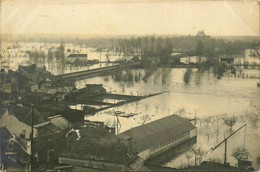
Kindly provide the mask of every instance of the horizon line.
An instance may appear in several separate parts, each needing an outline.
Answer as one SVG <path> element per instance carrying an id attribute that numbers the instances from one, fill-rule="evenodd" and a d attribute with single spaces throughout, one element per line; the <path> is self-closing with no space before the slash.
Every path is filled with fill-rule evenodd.
<path id="1" fill-rule="evenodd" d="M 140 37 L 147 36 L 162 36 L 160 35 L 167 36 L 196 36 L 196 34 L 161 34 L 152 33 L 146 34 L 97 34 L 79 33 L 0 33 L 0 35 L 15 35 L 13 36 L 20 35 L 47 35 L 64 36 L 70 36 L 74 35 L 83 36 L 95 37 L 106 36 L 110 37 L 119 36 L 142 36 Z M 215 37 L 250 37 L 260 37 L 260 35 L 207 35 L 206 33 L 206 36 Z"/>

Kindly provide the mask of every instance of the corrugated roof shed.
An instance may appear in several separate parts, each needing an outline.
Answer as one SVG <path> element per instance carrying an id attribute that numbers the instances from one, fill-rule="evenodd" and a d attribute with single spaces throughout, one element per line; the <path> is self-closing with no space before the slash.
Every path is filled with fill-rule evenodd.
<path id="1" fill-rule="evenodd" d="M 189 131 L 195 128 L 190 122 L 190 121 L 186 119 L 176 115 L 171 115 L 149 123 L 144 125 L 133 128 L 122 133 L 117 136 L 123 139 L 129 136 L 132 140 L 133 146 L 134 151 L 140 152 L 149 148 L 155 145 L 160 144 L 163 140 L 167 139 L 172 138 L 187 131 Z"/>

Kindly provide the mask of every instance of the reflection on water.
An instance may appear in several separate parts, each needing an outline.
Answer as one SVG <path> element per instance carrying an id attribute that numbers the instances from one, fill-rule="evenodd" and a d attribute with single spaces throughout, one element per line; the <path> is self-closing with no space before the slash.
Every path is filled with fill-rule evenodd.
<path id="1" fill-rule="evenodd" d="M 173 148 L 168 151 L 167 151 L 162 154 L 155 157 L 151 159 L 149 159 L 147 163 L 154 165 L 164 165 L 162 164 L 166 161 L 170 161 L 168 160 L 173 158 L 171 157 L 176 157 L 188 151 L 196 144 L 197 140 L 197 138 L 195 137 Z"/>
<path id="2" fill-rule="evenodd" d="M 250 113 L 257 113 L 259 117 L 260 107 L 260 90 L 255 84 L 260 80 L 254 79 L 229 77 L 225 76 L 218 80 L 212 73 L 198 73 L 196 69 L 192 70 L 189 83 L 187 85 L 183 80 L 186 69 L 170 69 L 165 78 L 162 69 L 158 69 L 149 78 L 147 82 L 141 81 L 131 84 L 123 81 L 119 82 L 115 82 L 112 77 L 97 77 L 79 81 L 76 83 L 78 87 L 82 87 L 86 83 L 102 83 L 107 90 L 125 94 L 140 95 L 145 95 L 158 92 L 166 91 L 166 93 L 136 102 L 127 104 L 120 107 L 116 107 L 115 110 L 137 113 L 140 114 L 130 118 L 120 118 L 121 127 L 119 132 L 122 132 L 133 127 L 143 124 L 143 116 L 149 115 L 149 122 L 177 112 L 182 108 L 185 110 L 184 117 L 192 118 L 196 117 L 200 119 L 196 124 L 198 128 L 198 134 L 197 145 L 202 147 L 207 153 L 202 159 L 212 159 L 212 157 L 223 162 L 224 145 L 220 146 L 216 151 L 211 152 L 210 148 L 218 144 L 225 136 L 229 135 L 229 127 L 224 124 L 223 120 L 223 116 L 236 116 L 238 119 L 233 128 L 237 129 L 245 123 L 249 123 L 246 132 L 245 143 L 243 143 L 245 130 L 242 130 L 230 138 L 228 142 L 228 162 L 234 165 L 238 162 L 231 156 L 234 147 L 244 145 L 249 151 L 251 155 L 250 160 L 252 160 L 255 168 L 259 168 L 256 164 L 256 158 L 260 153 L 260 149 L 257 145 L 260 141 L 260 134 L 251 124 L 246 115 Z M 188 161 L 184 153 L 164 164 L 165 166 L 176 167 L 183 166 Z M 105 122 L 115 120 L 115 117 L 107 115 L 105 111 L 97 113 L 97 115 L 85 118 L 92 120 L 101 120 Z M 258 75 L 259 70 L 249 70 L 251 74 Z M 139 72 L 143 74 L 144 70 L 134 70 L 133 73 Z"/>
<path id="3" fill-rule="evenodd" d="M 190 73 L 189 82 L 184 81 L 186 69 L 160 68 L 151 72 L 147 73 L 143 70 L 130 70 L 125 75 L 127 79 L 123 79 L 115 81 L 115 77 L 109 76 L 98 77 L 77 81 L 76 84 L 78 88 L 82 87 L 86 84 L 103 84 L 106 89 L 109 92 L 133 95 L 147 95 L 153 93 L 166 91 L 166 93 L 114 108 L 113 110 L 139 114 L 130 118 L 119 118 L 121 124 L 120 133 L 134 127 L 141 125 L 146 118 L 146 123 L 177 112 L 181 109 L 185 109 L 184 117 L 199 119 L 196 124 L 198 131 L 197 146 L 200 146 L 207 152 L 203 159 L 209 159 L 213 157 L 217 160 L 223 161 L 224 144 L 215 151 L 210 152 L 210 148 L 216 145 L 226 136 L 230 134 L 229 127 L 225 125 L 222 118 L 226 115 L 237 117 L 237 121 L 233 128 L 236 129 L 246 123 L 248 124 L 246 130 L 242 130 L 237 133 L 228 140 L 228 162 L 234 165 L 237 161 L 231 156 L 233 147 L 244 145 L 248 149 L 251 155 L 250 160 L 252 160 L 254 168 L 259 169 L 260 167 L 256 162 L 256 157 L 260 155 L 260 150 L 259 146 L 260 140 L 260 134 L 257 128 L 252 126 L 248 117 L 252 113 L 256 113 L 259 117 L 260 107 L 260 89 L 255 84 L 259 82 L 260 70 L 243 69 L 243 73 L 253 78 L 241 77 L 237 78 L 233 76 L 226 75 L 219 79 L 211 73 L 200 73 L 194 68 Z M 59 74 L 96 68 L 100 67 L 100 64 L 83 67 L 68 65 L 61 67 L 61 63 L 54 61 L 46 64 L 48 70 L 55 74 Z M 109 123 L 115 123 L 115 116 L 108 115 L 107 111 L 99 112 L 93 116 L 86 116 L 86 119 L 93 120 L 100 120 Z M 170 158 L 164 165 L 172 167 L 178 167 L 188 162 L 185 153 L 176 157 Z M 70 108 L 79 109 L 83 109 L 85 105 L 75 105 Z M 112 64 L 101 63 L 101 67 Z M 101 55 L 101 59 L 105 60 L 105 55 Z M 257 124 L 260 128 L 259 120 Z M 149 75 L 148 79 L 145 77 Z"/>

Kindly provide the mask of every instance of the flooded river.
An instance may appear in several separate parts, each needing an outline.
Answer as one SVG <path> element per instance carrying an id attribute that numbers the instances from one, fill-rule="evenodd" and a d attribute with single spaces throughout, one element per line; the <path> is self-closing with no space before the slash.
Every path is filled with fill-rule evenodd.
<path id="1" fill-rule="evenodd" d="M 237 162 L 235 158 L 231 156 L 233 149 L 239 146 L 244 146 L 250 152 L 249 160 L 253 162 L 254 168 L 259 169 L 260 167 L 255 160 L 260 154 L 260 131 L 259 133 L 260 123 L 259 119 L 254 125 L 252 115 L 256 114 L 260 119 L 260 88 L 256 86 L 260 79 L 260 70 L 250 69 L 244 69 L 243 73 L 251 78 L 234 77 L 226 75 L 219 79 L 211 73 L 199 73 L 196 68 L 192 70 L 188 84 L 184 82 L 184 76 L 187 69 L 179 68 L 161 68 L 154 71 L 146 81 L 141 80 L 129 82 L 115 81 L 114 76 L 105 76 L 76 81 L 76 85 L 79 89 L 87 84 L 102 84 L 108 92 L 133 95 L 145 95 L 162 92 L 164 93 L 156 96 L 144 99 L 140 101 L 127 104 L 119 107 L 115 107 L 114 110 L 138 114 L 132 117 L 128 118 L 119 117 L 119 133 L 129 129 L 161 118 L 173 114 L 177 114 L 192 119 L 197 119 L 196 124 L 198 131 L 198 136 L 196 146 L 200 147 L 205 151 L 202 160 L 211 160 L 224 162 L 224 144 L 219 147 L 213 152 L 210 148 L 215 146 L 230 134 L 241 126 L 247 124 L 246 128 L 242 129 L 228 140 L 227 162 L 234 166 Z M 180 155 L 169 158 L 163 165 L 170 167 L 184 167 L 189 164 L 194 165 L 194 155 L 189 151 Z M 66 73 L 100 67 L 99 63 L 89 67 L 78 67 L 68 65 L 61 69 L 54 61 L 51 65 L 47 65 L 47 69 L 54 74 Z M 102 121 L 109 125 L 116 125 L 116 119 L 113 115 L 113 109 L 109 109 L 92 116 L 86 116 L 85 119 L 92 120 Z M 236 122 L 231 131 L 227 125 L 225 125 L 223 118 L 233 117 L 232 116 L 236 117 Z M 139 76 L 144 77 L 145 70 L 131 70 L 133 77 Z M 101 54 L 100 60 L 105 62 L 105 54 Z M 101 67 L 112 64 L 102 63 Z M 193 156 L 187 158 L 189 154 Z"/>
<path id="2" fill-rule="evenodd" d="M 227 161 L 233 165 L 238 162 L 231 155 L 234 148 L 243 145 L 249 150 L 250 154 L 249 160 L 252 160 L 255 168 L 260 168 L 256 164 L 256 157 L 260 155 L 260 148 L 257 143 L 260 143 L 260 133 L 257 126 L 254 126 L 250 120 L 250 114 L 257 114 L 259 118 L 260 106 L 260 88 L 256 86 L 259 79 L 238 78 L 225 76 L 219 79 L 211 73 L 200 73 L 194 68 L 191 74 L 190 81 L 187 85 L 183 80 L 186 69 L 176 69 L 161 68 L 153 73 L 146 82 L 142 81 L 132 83 L 124 82 L 117 82 L 110 76 L 98 77 L 82 80 L 76 82 L 77 87 L 82 87 L 86 84 L 103 84 L 106 89 L 110 92 L 134 95 L 144 95 L 166 91 L 165 93 L 157 96 L 144 99 L 140 101 L 117 107 L 113 110 L 139 114 L 130 118 L 119 118 L 121 126 L 119 126 L 119 132 L 122 132 L 133 127 L 173 114 L 179 114 L 188 118 L 198 118 L 196 124 L 198 131 L 197 147 L 201 147 L 205 152 L 202 160 L 214 160 L 223 162 L 224 156 L 224 144 L 214 151 L 209 150 L 216 145 L 230 134 L 229 127 L 224 124 L 223 118 L 233 116 L 238 119 L 232 129 L 235 130 L 246 123 L 247 127 L 242 129 L 228 140 L 228 150 Z M 117 119 L 108 113 L 111 109 L 99 113 L 94 116 L 86 117 L 86 119 L 93 120 L 100 120 L 111 125 L 115 125 Z M 182 154 L 177 157 L 173 157 L 162 165 L 171 167 L 182 167 L 188 164 L 186 156 L 189 151 Z M 259 70 L 244 70 L 245 73 L 256 76 L 260 75 Z M 194 165 L 194 158 L 192 157 L 189 163 Z M 134 70 L 133 73 L 139 72 L 142 74 L 143 70 Z M 256 125 L 260 126 L 259 121 Z"/>

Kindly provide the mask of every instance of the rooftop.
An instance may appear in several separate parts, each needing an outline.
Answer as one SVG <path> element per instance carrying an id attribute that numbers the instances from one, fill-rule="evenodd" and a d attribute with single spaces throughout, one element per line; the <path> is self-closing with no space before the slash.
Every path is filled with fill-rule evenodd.
<path id="1" fill-rule="evenodd" d="M 67 156 L 72 158 L 89 159 L 93 159 L 101 161 L 113 162 L 117 162 L 119 163 L 123 162 L 128 159 L 127 158 L 126 151 L 126 147 L 122 144 L 119 142 L 121 141 L 108 131 L 102 127 L 95 127 L 97 128 L 88 127 L 84 128 L 80 128 L 79 131 L 80 137 L 75 134 L 75 132 L 70 133 L 67 138 L 68 138 L 68 141 L 69 145 L 68 149 L 63 151 L 62 155 Z"/>
<path id="2" fill-rule="evenodd" d="M 176 115 L 171 115 L 149 123 L 133 128 L 122 133 L 117 136 L 123 139 L 127 138 L 131 138 L 134 143 L 136 143 L 136 150 L 139 152 L 149 148 L 154 145 L 158 144 L 163 140 L 167 138 L 176 136 L 183 133 L 187 131 L 189 131 L 195 128 L 190 122 L 190 121 L 186 119 Z"/>
<path id="3" fill-rule="evenodd" d="M 89 55 L 85 54 L 71 54 L 67 57 L 71 58 L 80 57 L 87 57 Z"/>
<path id="4" fill-rule="evenodd" d="M 16 116 L 17 119 L 27 124 L 27 125 L 31 125 L 31 119 L 32 113 L 32 109 L 28 107 L 12 105 L 10 108 L 10 113 L 11 113 Z M 46 115 L 40 112 L 34 108 L 34 125 L 47 121 L 47 119 L 48 119 Z"/>

